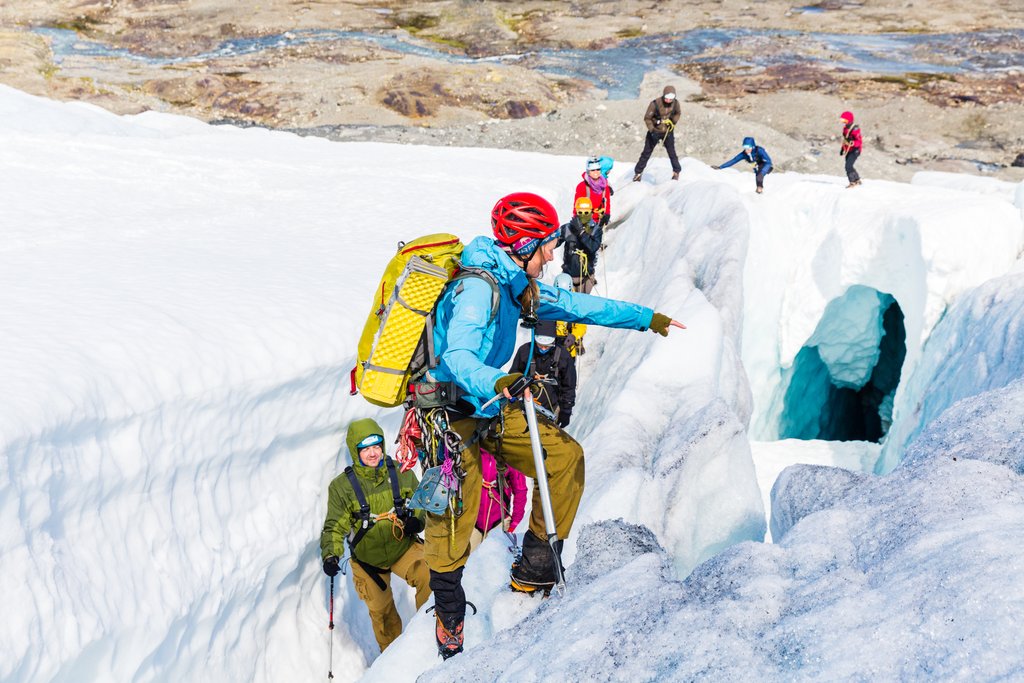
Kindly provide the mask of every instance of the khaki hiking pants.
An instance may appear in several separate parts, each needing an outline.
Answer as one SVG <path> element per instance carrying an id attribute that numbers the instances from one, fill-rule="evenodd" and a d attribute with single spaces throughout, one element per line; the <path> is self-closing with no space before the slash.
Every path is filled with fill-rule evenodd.
<path id="1" fill-rule="evenodd" d="M 482 482 L 479 446 L 498 456 L 498 443 L 486 437 L 464 451 L 462 463 L 467 475 L 462 483 L 463 499 L 463 514 L 454 520 L 454 540 L 451 535 L 452 516 L 450 510 L 442 516 L 427 514 L 425 558 L 430 569 L 436 572 L 451 572 L 465 565 L 471 552 L 470 541 L 478 515 Z M 584 466 L 583 449 L 575 440 L 545 418 L 538 415 L 541 446 L 547 454 L 545 462 L 558 538 L 565 539 L 570 533 L 584 488 Z M 529 527 L 539 539 L 547 539 L 531 446 L 525 416 L 519 402 L 504 407 L 505 427 L 499 455 L 507 464 L 533 479 L 533 503 Z M 452 427 L 467 442 L 472 436 L 478 422 L 471 418 L 453 422 Z"/>
<path id="2" fill-rule="evenodd" d="M 415 599 L 417 610 L 423 605 L 431 594 L 429 569 L 424 561 L 423 543 L 414 542 L 406 552 L 385 572 L 379 575 L 388 588 L 383 592 L 372 577 L 356 562 L 351 562 L 352 576 L 356 592 L 366 605 L 371 619 L 375 637 L 382 652 L 402 633 L 403 625 L 393 600 L 393 594 L 390 583 L 392 573 L 397 574 L 416 590 Z"/>

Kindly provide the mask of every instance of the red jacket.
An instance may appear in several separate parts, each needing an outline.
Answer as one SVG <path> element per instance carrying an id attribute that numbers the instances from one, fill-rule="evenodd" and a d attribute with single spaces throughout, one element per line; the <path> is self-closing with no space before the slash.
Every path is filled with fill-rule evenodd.
<path id="1" fill-rule="evenodd" d="M 842 151 L 844 155 L 852 149 L 862 151 L 862 137 L 860 129 L 856 124 L 849 123 L 844 126 L 842 134 L 843 141 L 842 146 Z"/>
<path id="2" fill-rule="evenodd" d="M 575 200 L 585 196 L 589 198 L 593 204 L 594 210 L 595 220 L 599 222 L 602 216 L 606 215 L 610 216 L 610 207 L 611 187 L 608 183 L 603 193 L 595 194 L 586 181 L 587 174 L 585 171 L 581 176 L 585 179 L 577 185 L 574 201 L 575 207 Z"/>

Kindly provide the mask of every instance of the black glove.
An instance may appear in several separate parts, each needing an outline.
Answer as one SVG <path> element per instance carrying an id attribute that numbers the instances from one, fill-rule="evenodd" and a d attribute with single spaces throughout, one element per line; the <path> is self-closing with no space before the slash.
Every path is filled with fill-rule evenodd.
<path id="1" fill-rule="evenodd" d="M 710 167 L 714 170 L 720 170 L 720 166 L 716 165 L 714 165 Z"/>
<path id="2" fill-rule="evenodd" d="M 844 149 L 840 149 L 839 154 L 840 156 L 844 156 L 845 155 L 845 151 Z"/>
<path id="3" fill-rule="evenodd" d="M 330 556 L 323 560 L 323 570 L 326 575 L 330 577 L 336 576 L 340 572 L 339 559 L 337 556 Z"/>
<path id="4" fill-rule="evenodd" d="M 602 228 L 603 227 L 607 226 L 610 221 L 610 215 L 606 214 L 602 216 L 602 217 L 599 224 Z"/>
<path id="5" fill-rule="evenodd" d="M 557 424 L 559 428 L 565 429 L 569 425 L 571 418 L 571 413 L 562 411 L 559 415 L 557 420 Z"/>
<path id="6" fill-rule="evenodd" d="M 406 535 L 413 536 L 423 531 L 425 525 L 423 521 L 417 517 L 409 510 L 404 510 L 402 514 L 398 516 L 403 525 L 403 530 Z"/>
<path id="7" fill-rule="evenodd" d="M 496 394 L 501 394 L 507 387 L 509 394 L 513 397 L 520 396 L 529 385 L 531 381 L 520 373 L 511 373 L 501 377 L 496 381 L 494 389 Z"/>

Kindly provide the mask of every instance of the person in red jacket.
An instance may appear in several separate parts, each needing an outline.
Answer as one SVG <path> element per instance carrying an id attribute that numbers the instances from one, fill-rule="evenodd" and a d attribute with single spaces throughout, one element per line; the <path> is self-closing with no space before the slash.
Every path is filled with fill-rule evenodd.
<path id="1" fill-rule="evenodd" d="M 862 136 L 859 126 L 854 124 L 854 115 L 848 111 L 842 113 L 840 117 L 845 124 L 842 133 L 842 146 L 839 154 L 845 157 L 845 169 L 849 182 L 848 189 L 861 185 L 861 178 L 853 166 L 862 152 Z"/>
<path id="2" fill-rule="evenodd" d="M 602 172 L 600 159 L 596 157 L 590 157 L 587 162 L 583 180 L 577 185 L 574 201 L 582 197 L 590 198 L 593 209 L 594 220 L 601 226 L 607 225 L 610 219 L 610 199 L 612 192 L 610 184 Z"/>

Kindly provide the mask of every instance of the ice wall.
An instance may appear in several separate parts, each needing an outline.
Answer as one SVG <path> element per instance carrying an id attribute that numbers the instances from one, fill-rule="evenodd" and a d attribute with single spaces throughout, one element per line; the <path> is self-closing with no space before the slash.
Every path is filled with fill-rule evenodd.
<path id="1" fill-rule="evenodd" d="M 927 341 L 923 359 L 910 378 L 904 381 L 904 391 L 897 397 L 896 414 L 902 418 L 894 424 L 875 470 L 881 472 L 890 471 L 899 460 L 909 442 L 945 410 L 960 399 L 1004 386 L 1024 376 L 1024 278 L 1024 270 L 1018 265 L 1014 272 L 993 279 L 964 294 L 951 307 Z"/>
<path id="2" fill-rule="evenodd" d="M 670 560 L 653 535 L 617 520 L 588 525 L 579 535 L 578 574 L 570 574 L 568 596 L 541 604 L 514 628 L 497 632 L 489 641 L 421 676 L 422 683 L 457 680 L 533 681 L 556 680 L 742 680 L 787 681 L 846 680 L 992 680 L 1024 677 L 1017 625 L 1024 606 L 1024 589 L 1018 579 L 1019 549 L 1024 539 L 1024 484 L 1018 474 L 1002 465 L 932 451 L 923 461 L 905 464 L 886 477 L 859 475 L 833 468 L 797 466 L 786 471 L 775 492 L 790 518 L 780 523 L 777 545 L 745 543 L 731 547 L 698 567 L 683 581 L 675 580 Z M 1019 396 L 1014 401 L 1012 434 L 997 420 L 1003 396 L 989 403 L 982 421 L 991 431 L 954 429 L 958 455 L 998 447 L 1020 472 Z M 956 421 L 924 438 L 947 443 Z"/>
<path id="3" fill-rule="evenodd" d="M 849 192 L 828 179 L 788 174 L 778 177 L 770 192 L 743 201 L 750 220 L 750 245 L 744 275 L 743 358 L 755 400 L 751 434 L 756 439 L 778 439 L 783 403 L 780 388 L 784 373 L 814 334 L 829 305 L 857 285 L 892 295 L 905 316 L 907 353 L 902 374 L 908 378 L 921 360 L 922 346 L 947 307 L 959 294 L 1010 269 L 1023 245 L 1020 210 L 998 193 L 982 195 L 952 189 L 874 181 Z M 897 391 L 894 420 L 900 420 L 902 388 Z"/>
<path id="4" fill-rule="evenodd" d="M 734 207 L 734 195 L 727 189 L 699 182 L 661 187 L 651 195 L 646 187 L 634 186 L 618 192 L 616 198 L 627 207 L 636 202 L 628 220 L 610 233 L 606 252 L 611 296 L 646 302 L 688 324 L 690 329 L 666 340 L 647 336 L 637 339 L 612 331 L 595 331 L 596 361 L 580 380 L 597 391 L 582 417 L 581 430 L 587 450 L 588 488 L 579 513 L 580 523 L 616 516 L 649 526 L 669 550 L 681 575 L 723 547 L 741 540 L 762 539 L 766 527 L 745 429 L 751 408 L 750 394 L 737 349 L 740 324 L 742 265 L 745 257 L 747 224 Z"/>
<path id="5" fill-rule="evenodd" d="M 906 352 L 904 321 L 902 311 L 892 297 L 861 286 L 853 286 L 841 297 L 829 303 L 815 332 L 797 355 L 792 366 L 783 371 L 777 392 L 782 396 L 782 410 L 779 420 L 780 438 L 878 441 L 886 434 L 891 424 L 893 402 Z"/>

